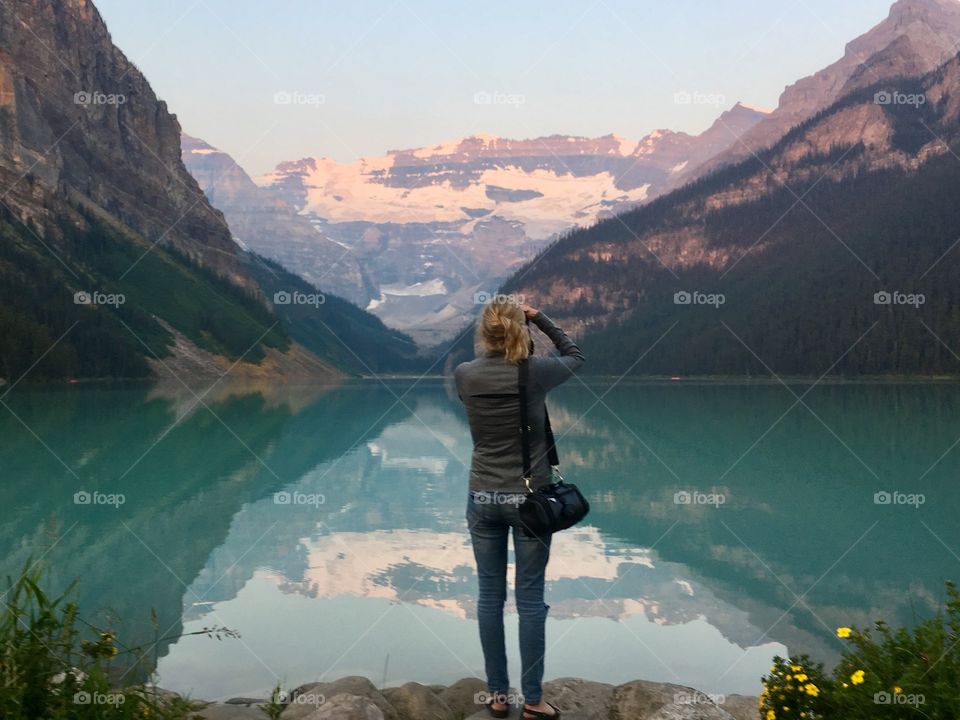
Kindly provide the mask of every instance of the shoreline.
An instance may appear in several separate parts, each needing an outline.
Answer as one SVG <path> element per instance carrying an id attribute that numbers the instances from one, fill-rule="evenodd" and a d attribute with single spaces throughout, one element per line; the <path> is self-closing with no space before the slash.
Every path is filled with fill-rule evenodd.
<path id="1" fill-rule="evenodd" d="M 478 720 L 491 717 L 483 704 L 489 699 L 485 681 L 478 678 L 463 678 L 449 685 L 425 685 L 415 682 L 379 689 L 367 677 L 347 676 L 334 681 L 306 683 L 289 692 L 273 705 L 282 720 Z M 690 687 L 668 683 L 635 680 L 617 685 L 569 677 L 544 682 L 544 698 L 561 709 L 564 720 L 755 720 L 759 717 L 757 696 L 707 694 Z M 237 697 L 222 701 L 195 700 L 194 720 L 251 720 L 267 718 L 269 714 L 259 706 L 268 704 L 268 698 Z M 512 691 L 506 698 L 511 706 L 522 704 L 522 697 Z M 170 700 L 180 695 L 157 688 L 156 693 L 161 699 Z M 513 706 L 510 717 L 519 718 L 521 713 Z"/>
<path id="2" fill-rule="evenodd" d="M 584 382 L 605 383 L 615 382 L 619 385 L 754 385 L 759 386 L 788 384 L 811 385 L 960 385 L 960 376 L 897 375 L 845 376 L 782 375 L 776 376 L 701 375 L 679 376 L 653 375 L 633 375 L 629 376 L 578 374 L 578 378 Z M 333 378 L 302 376 L 270 383 L 275 386 L 305 387 L 310 386 L 334 387 L 352 382 L 387 381 L 444 381 L 452 378 L 452 374 L 431 373 L 425 374 L 384 373 L 375 375 L 349 375 Z M 100 386 L 123 385 L 147 387 L 170 382 L 170 377 L 136 377 L 49 378 L 39 379 L 24 378 L 15 384 L 27 387 Z M 181 376 L 184 381 L 215 382 L 236 386 L 264 384 L 263 379 L 233 378 L 186 374 Z M 10 382 L 0 377 L 0 387 L 6 386 Z"/>

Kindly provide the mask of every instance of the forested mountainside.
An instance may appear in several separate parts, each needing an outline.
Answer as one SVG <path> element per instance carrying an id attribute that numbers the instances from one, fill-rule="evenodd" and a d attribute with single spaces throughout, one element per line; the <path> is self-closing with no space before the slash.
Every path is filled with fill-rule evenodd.
<path id="1" fill-rule="evenodd" d="M 939 374 L 960 372 L 960 309 L 956 279 L 960 270 L 960 209 L 952 198 L 960 184 L 960 160 L 956 151 L 960 110 L 960 60 L 956 58 L 922 77 L 880 83 L 853 92 L 792 130 L 773 147 L 629 213 L 567 235 L 510 279 L 503 290 L 524 294 L 582 337 L 594 372 L 617 373 L 714 374 Z"/>

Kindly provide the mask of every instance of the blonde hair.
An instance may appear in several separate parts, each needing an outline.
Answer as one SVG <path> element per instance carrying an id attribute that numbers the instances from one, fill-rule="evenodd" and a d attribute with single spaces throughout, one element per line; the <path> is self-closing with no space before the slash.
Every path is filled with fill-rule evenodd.
<path id="1" fill-rule="evenodd" d="M 528 357 L 530 353 L 529 343 L 530 337 L 524 312 L 516 301 L 506 295 L 498 295 L 489 301 L 484 307 L 478 327 L 477 333 L 480 346 L 487 352 L 504 356 L 510 363 L 517 364 Z"/>

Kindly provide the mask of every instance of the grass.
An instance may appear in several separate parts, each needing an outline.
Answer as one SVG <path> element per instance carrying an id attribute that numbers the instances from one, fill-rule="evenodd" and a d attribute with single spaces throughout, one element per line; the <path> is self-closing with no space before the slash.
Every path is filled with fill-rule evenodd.
<path id="1" fill-rule="evenodd" d="M 137 667 L 156 662 L 155 651 L 161 639 L 156 638 L 149 648 L 124 648 L 112 630 L 95 627 L 83 620 L 73 599 L 76 581 L 57 597 L 53 597 L 41 588 L 42 570 L 29 561 L 16 581 L 8 578 L 6 591 L 0 597 L 0 714 L 5 720 L 84 720 L 92 719 L 123 720 L 150 718 L 160 720 L 182 720 L 197 708 L 188 697 L 163 697 L 152 683 L 124 685 L 123 680 Z M 218 638 L 239 636 L 235 631 L 218 627 L 187 634 L 203 634 Z"/>

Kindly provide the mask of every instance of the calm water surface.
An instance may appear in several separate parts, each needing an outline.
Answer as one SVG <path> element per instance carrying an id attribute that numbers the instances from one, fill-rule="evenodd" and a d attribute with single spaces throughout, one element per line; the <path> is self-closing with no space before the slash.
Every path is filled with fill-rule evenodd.
<path id="1" fill-rule="evenodd" d="M 270 687 L 362 673 L 378 683 L 445 683 L 483 671 L 475 620 L 476 578 L 463 515 L 471 445 L 463 411 L 451 389 L 440 380 L 349 383 L 335 388 L 229 392 L 217 387 L 199 405 L 190 393 L 129 386 L 15 388 L 0 411 L 0 475 L 5 496 L 0 524 L 5 575 L 42 553 L 50 584 L 61 587 L 77 576 L 81 612 L 95 624 L 116 629 L 127 644 L 155 644 L 160 685 L 208 698 L 265 693 Z M 589 381 L 562 387 L 550 400 L 566 474 L 586 491 L 594 506 L 587 525 L 557 535 L 548 572 L 548 677 L 574 675 L 616 683 L 636 678 L 679 682 L 717 693 L 755 693 L 773 654 L 808 652 L 829 665 L 841 647 L 832 629 L 881 617 L 898 624 L 937 611 L 946 578 L 960 576 L 960 447 L 960 385 L 818 385 L 801 402 L 781 385 L 619 384 Z M 98 493 L 123 495 L 123 505 L 76 502 L 76 492 Z M 186 633 L 226 626 L 242 635 L 220 641 Z M 516 614 L 508 614 L 514 676 L 520 664 L 515 646 Z"/>

